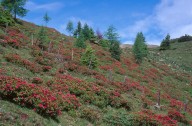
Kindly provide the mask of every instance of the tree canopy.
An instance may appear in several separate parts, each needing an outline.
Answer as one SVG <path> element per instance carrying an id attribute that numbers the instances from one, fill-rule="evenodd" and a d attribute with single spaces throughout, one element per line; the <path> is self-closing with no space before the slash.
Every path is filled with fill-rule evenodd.
<path id="1" fill-rule="evenodd" d="M 147 56 L 148 52 L 146 43 L 145 42 L 145 38 L 142 32 L 139 32 L 136 37 L 133 47 L 133 53 L 137 63 L 142 63 L 143 58 Z"/>
<path id="2" fill-rule="evenodd" d="M 69 21 L 67 25 L 66 29 L 69 33 L 70 35 L 73 34 L 74 30 L 73 22 L 71 21 Z"/>
<path id="3" fill-rule="evenodd" d="M 106 39 L 108 40 L 109 46 L 109 50 L 111 54 L 112 58 L 117 59 L 115 60 L 120 60 L 121 51 L 120 47 L 120 43 L 118 39 L 119 37 L 118 33 L 117 33 L 115 28 L 111 25 L 112 26 L 108 26 L 110 27 L 108 28 L 106 33 L 105 34 Z"/>
<path id="4" fill-rule="evenodd" d="M 160 47 L 160 50 L 165 50 L 170 49 L 170 35 L 168 33 L 167 35 L 164 40 L 163 38 L 163 42 L 162 40 Z"/>
<path id="5" fill-rule="evenodd" d="M 88 69 L 92 69 L 97 67 L 98 63 L 98 61 L 95 54 L 94 55 L 94 50 L 92 49 L 90 45 L 89 44 L 86 48 L 86 49 L 81 58 L 81 62 L 87 66 L 90 68 Z"/>
<path id="6" fill-rule="evenodd" d="M 43 18 L 44 22 L 45 21 L 47 27 L 47 23 L 52 19 L 48 16 L 48 13 L 46 12 Z"/>
<path id="7" fill-rule="evenodd" d="M 86 45 L 84 35 L 81 31 L 80 34 L 75 42 L 75 46 L 79 48 L 86 48 Z"/>
<path id="8" fill-rule="evenodd" d="M 28 11 L 28 10 L 24 8 L 25 4 L 26 4 L 27 0 L 2 0 L 1 3 L 2 6 L 12 14 L 13 14 L 15 21 L 17 17 L 16 18 L 17 15 L 21 17 L 27 16 L 26 15 Z"/>

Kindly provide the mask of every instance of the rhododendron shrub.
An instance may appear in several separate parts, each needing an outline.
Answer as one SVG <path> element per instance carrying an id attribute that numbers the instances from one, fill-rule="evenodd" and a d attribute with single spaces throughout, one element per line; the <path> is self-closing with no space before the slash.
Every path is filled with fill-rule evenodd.
<path id="1" fill-rule="evenodd" d="M 32 79 L 32 83 L 38 84 L 42 84 L 43 82 L 43 80 L 41 78 L 37 77 L 36 77 Z"/>
<path id="2" fill-rule="evenodd" d="M 62 110 L 67 110 L 74 109 L 80 106 L 79 102 L 75 95 L 72 95 L 68 93 L 67 94 L 61 93 L 63 92 L 52 91 L 48 88 L 46 88 L 42 86 L 38 86 L 34 84 L 27 83 L 27 82 L 15 77 L 0 76 L 0 93 L 2 97 L 15 102 L 23 106 L 26 106 L 32 108 L 39 113 L 44 115 L 55 116 L 60 115 Z"/>
<path id="3" fill-rule="evenodd" d="M 17 54 L 9 54 L 5 56 L 5 59 L 9 62 L 24 66 L 24 67 L 34 73 L 37 73 L 41 71 L 42 70 L 41 67 L 30 61 L 25 59 L 23 59 Z"/>
<path id="4" fill-rule="evenodd" d="M 17 30 L 12 29 L 7 31 L 7 35 L 4 35 L 3 38 L 4 42 L 3 40 L 3 45 L 6 45 L 7 44 L 15 48 L 18 48 L 22 46 L 23 45 L 24 45 L 23 41 L 26 40 L 24 41 L 28 40 L 28 36 L 27 38 L 24 34 Z"/>
<path id="5" fill-rule="evenodd" d="M 178 110 L 182 110 L 180 109 L 184 108 L 184 103 L 180 101 L 175 99 L 171 99 L 170 102 L 170 107 L 175 108 Z"/>
<path id="6" fill-rule="evenodd" d="M 43 68 L 42 66 L 43 72 L 47 72 L 51 70 L 53 68 L 50 66 L 43 66 Z"/>
<path id="7" fill-rule="evenodd" d="M 127 109 L 130 109 L 130 103 L 122 97 L 120 93 L 117 91 L 112 90 L 108 90 L 103 87 L 98 85 L 95 83 L 86 82 L 77 78 L 75 78 L 69 75 L 58 75 L 55 79 L 48 82 L 47 85 L 47 86 L 51 88 L 51 90 L 58 91 L 62 91 L 73 94 L 80 98 L 82 103 L 88 104 L 92 104 L 97 106 L 101 108 L 105 107 L 109 105 L 118 108 L 123 107 Z"/>
<path id="8" fill-rule="evenodd" d="M 168 116 L 172 119 L 179 121 L 177 122 L 181 122 L 185 124 L 186 124 L 190 123 L 186 120 L 185 116 L 176 110 L 174 109 L 172 109 L 168 111 Z"/>
<path id="9" fill-rule="evenodd" d="M 140 124 L 144 124 L 156 126 L 162 125 L 163 126 L 176 126 L 177 124 L 177 120 L 175 120 L 166 115 L 158 114 L 154 114 L 152 111 L 148 110 L 142 110 L 142 111 L 135 113 L 135 120 L 138 122 L 140 122 Z"/>

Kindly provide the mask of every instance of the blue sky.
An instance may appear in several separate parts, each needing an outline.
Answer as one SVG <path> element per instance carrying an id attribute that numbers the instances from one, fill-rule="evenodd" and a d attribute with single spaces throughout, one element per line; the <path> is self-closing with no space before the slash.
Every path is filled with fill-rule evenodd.
<path id="1" fill-rule="evenodd" d="M 78 21 L 88 24 L 96 30 L 98 29 L 102 32 L 105 32 L 109 25 L 113 25 L 117 30 L 120 36 L 121 43 L 127 43 L 132 44 L 134 40 L 137 33 L 141 31 L 145 34 L 146 40 L 148 44 L 160 44 L 161 41 L 165 36 L 168 32 L 172 38 L 178 37 L 185 34 L 192 34 L 192 10 L 191 6 L 192 4 L 192 0 L 51 0 L 47 1 L 43 0 L 28 0 L 26 7 L 30 12 L 23 19 L 34 23 L 40 25 L 44 24 L 43 19 L 44 14 L 47 12 L 52 19 L 47 25 L 56 29 L 65 34 L 67 34 L 66 29 L 67 22 L 70 20 L 77 24 Z"/>

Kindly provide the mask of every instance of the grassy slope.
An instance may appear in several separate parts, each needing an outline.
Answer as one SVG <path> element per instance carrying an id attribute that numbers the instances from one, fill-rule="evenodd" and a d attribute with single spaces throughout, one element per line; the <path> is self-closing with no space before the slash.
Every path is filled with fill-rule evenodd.
<path id="1" fill-rule="evenodd" d="M 156 49 L 152 50 L 156 52 L 156 53 L 152 53 L 151 57 L 155 59 L 153 60 L 159 61 L 163 63 L 166 63 L 175 67 L 176 67 L 176 69 L 187 71 L 187 72 L 192 73 L 192 61 L 191 63 L 192 59 L 192 41 L 187 41 L 189 42 L 179 42 L 171 43 L 171 48 L 170 50 L 160 51 L 160 52 Z M 158 51 L 159 55 L 157 54 Z"/>
<path id="2" fill-rule="evenodd" d="M 126 75 L 129 80 L 138 82 L 146 88 L 145 97 L 143 101 L 142 96 L 142 91 L 134 88 L 126 91 L 121 91 L 121 87 L 115 84 L 104 83 L 104 85 L 100 85 L 108 90 L 115 90 L 119 91 L 122 97 L 130 102 L 132 107 L 129 113 L 136 112 L 140 111 L 143 102 L 146 101 L 148 102 L 148 107 L 156 113 L 162 114 L 167 114 L 167 108 L 161 111 L 153 110 L 153 105 L 156 104 L 156 98 L 157 90 L 160 88 L 162 95 L 169 95 L 171 98 L 183 101 L 187 98 L 191 101 L 192 93 L 192 77 L 189 71 L 178 70 L 163 64 L 161 58 L 166 57 L 171 61 L 176 61 L 180 65 L 185 65 L 185 67 L 190 67 L 191 63 L 189 53 L 191 50 L 188 45 L 192 46 L 191 43 L 187 43 L 183 44 L 177 43 L 172 46 L 173 50 L 162 52 L 159 56 L 156 50 L 152 50 L 151 57 L 155 60 L 145 60 L 141 66 L 136 65 L 133 58 L 130 50 L 125 50 L 123 54 L 120 62 L 116 61 L 111 58 L 109 53 L 101 48 L 100 46 L 92 44 L 92 46 L 95 50 L 100 63 L 99 67 L 94 71 L 105 76 L 107 79 L 109 75 L 109 72 L 101 68 L 104 66 L 111 66 L 113 69 L 113 77 L 115 82 L 123 82 Z M 76 125 L 80 126 L 96 124 L 99 125 L 107 125 L 106 121 L 102 119 L 112 111 L 121 111 L 114 107 L 109 107 L 99 108 L 98 106 L 91 104 L 91 105 L 83 103 L 81 107 L 77 110 L 74 110 L 67 112 L 64 111 L 62 115 L 58 117 L 58 120 L 49 119 L 41 116 L 30 109 L 21 107 L 18 105 L 4 100 L 0 100 L 0 124 L 5 125 L 21 125 L 23 124 L 28 126 L 33 125 L 48 125 L 52 126 L 57 125 Z M 45 82 L 54 78 L 55 74 L 59 68 L 62 68 L 64 63 L 59 61 L 55 61 L 55 54 L 58 54 L 58 47 L 60 51 L 59 53 L 67 57 L 71 56 L 72 43 L 74 39 L 61 34 L 53 29 L 48 29 L 49 33 L 50 39 L 55 43 L 53 52 L 49 55 L 54 55 L 51 57 L 51 61 L 54 61 L 53 68 L 50 72 L 33 73 L 28 69 L 20 65 L 12 63 L 6 61 L 5 55 L 12 53 L 16 53 L 20 55 L 23 59 L 27 59 L 39 65 L 36 61 L 36 57 L 33 56 L 32 53 L 34 49 L 31 46 L 31 33 L 37 33 L 40 28 L 32 24 L 26 22 L 22 25 L 23 26 L 19 25 L 15 28 L 10 28 L 10 30 L 17 29 L 19 28 L 21 32 L 28 36 L 28 39 L 23 41 L 24 44 L 25 45 L 18 49 L 13 48 L 9 46 L 4 47 L 0 45 L 0 68 L 6 71 L 3 75 L 11 76 L 15 76 L 32 83 L 32 78 L 37 77 L 43 78 L 44 83 L 41 85 L 45 85 Z M 75 77 L 77 77 L 88 82 L 97 82 L 97 80 L 94 76 L 87 74 L 83 74 L 79 70 L 72 71 L 68 70 L 68 73 Z M 83 112 L 83 108 L 91 108 L 90 110 L 94 112 L 97 111 L 99 116 L 98 117 L 99 119 L 93 122 L 87 117 L 82 116 Z M 74 49 L 74 57 L 75 61 L 73 62 L 80 66 L 79 61 L 80 53 L 84 50 Z M 169 108 L 169 100 L 163 97 L 161 104 Z M 192 120 L 190 111 L 186 115 L 187 120 Z M 65 63 L 71 63 L 71 60 L 66 60 Z M 3 29 L 0 34 L 4 34 Z M 175 59 L 178 55 L 178 53 L 180 57 Z M 190 103 L 188 108 L 192 107 Z M 95 116 L 94 114 L 89 116 Z M 181 51 L 184 53 L 180 53 Z"/>

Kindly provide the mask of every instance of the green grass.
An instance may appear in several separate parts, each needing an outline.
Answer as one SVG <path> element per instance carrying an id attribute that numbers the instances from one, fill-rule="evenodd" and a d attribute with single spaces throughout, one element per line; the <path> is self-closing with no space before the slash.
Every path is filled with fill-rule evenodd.
<path id="1" fill-rule="evenodd" d="M 128 70 L 128 67 L 121 60 L 122 68 L 126 70 L 126 74 L 124 75 L 118 74 L 117 72 L 113 71 L 112 75 L 115 81 L 119 82 L 123 82 L 126 75 L 130 80 L 138 82 L 143 86 L 149 89 L 152 94 L 156 95 L 159 88 L 161 89 L 161 94 L 165 93 L 169 94 L 173 98 L 177 99 L 181 101 L 185 101 L 187 97 L 192 97 L 192 89 L 190 85 L 191 81 L 190 77 L 192 72 L 192 42 L 185 42 L 183 43 L 175 43 L 171 44 L 171 49 L 169 50 L 159 52 L 158 48 L 151 49 L 149 58 L 144 60 L 142 64 L 137 68 L 133 70 Z M 121 89 L 110 83 L 106 83 L 103 87 L 109 90 L 116 90 L 120 92 L 122 97 L 128 101 L 131 105 L 131 111 L 122 110 L 122 108 L 118 109 L 114 107 L 108 106 L 103 108 L 99 108 L 91 104 L 83 104 L 79 109 L 66 112 L 66 111 L 61 112 L 64 113 L 56 119 L 58 120 L 50 119 L 46 118 L 38 114 L 32 110 L 28 108 L 26 108 L 5 100 L 0 100 L 0 125 L 21 126 L 19 125 L 34 126 L 32 125 L 42 126 L 90 126 L 94 125 L 99 126 L 104 126 L 108 125 L 111 126 L 107 122 L 105 117 L 112 117 L 111 113 L 127 113 L 129 117 L 130 115 L 128 114 L 140 111 L 143 103 L 141 97 L 143 92 L 139 90 L 135 89 L 131 89 L 121 93 Z M 0 45 L 0 69 L 6 69 L 6 74 L 4 75 L 18 77 L 29 82 L 35 77 L 39 77 L 43 79 L 44 83 L 48 81 L 53 79 L 58 69 L 65 66 L 63 64 L 68 61 L 59 62 L 55 62 L 51 71 L 47 72 L 33 73 L 27 69 L 23 66 L 16 64 L 7 62 L 4 57 L 4 55 L 12 53 L 16 53 L 20 55 L 23 59 L 27 59 L 35 63 L 35 57 L 31 54 L 32 48 L 29 47 L 30 43 L 24 47 L 17 49 L 13 48 L 9 46 L 4 47 Z M 50 36 L 54 37 L 56 36 L 54 48 L 56 51 L 59 42 L 62 38 L 66 38 L 62 43 L 65 49 L 65 51 L 72 47 L 63 42 L 73 42 L 75 39 L 61 35 L 57 32 L 53 32 Z M 145 75 L 147 70 L 152 68 L 157 69 L 159 73 L 157 76 L 159 76 L 164 73 L 167 74 L 158 79 L 156 78 L 149 81 L 144 81 L 142 77 Z M 85 80 L 87 82 L 96 82 L 96 79 L 91 75 L 84 75 L 76 71 L 68 72 L 71 76 Z M 106 54 L 104 57 L 100 57 L 100 65 L 110 65 L 114 63 L 110 58 L 110 54 L 101 48 L 96 46 L 101 51 Z M 160 111 L 154 110 L 154 104 L 156 104 L 156 96 L 146 95 L 146 99 L 151 101 L 153 105 L 149 105 L 148 108 L 156 113 L 161 113 L 165 114 L 168 112 L 164 110 Z M 30 37 L 31 32 L 38 32 L 39 27 L 35 26 L 33 30 L 31 24 L 20 28 Z M 124 51 L 122 55 L 123 58 L 128 58 L 133 65 L 134 62 L 130 48 L 129 50 Z M 108 78 L 110 72 L 98 68 L 94 70 Z M 163 70 L 159 65 L 168 64 L 170 69 L 167 71 Z M 169 106 L 169 101 L 162 98 L 161 104 L 165 106 Z M 94 118 L 97 114 L 101 117 L 97 122 Z M 190 115 L 187 113 L 187 118 L 191 119 Z M 23 119 L 22 115 L 27 116 L 27 118 Z M 162 82 L 165 86 L 159 86 Z M 108 57 L 109 61 L 105 59 Z M 52 29 L 48 29 L 49 31 Z M 155 65 L 153 64 L 155 61 Z"/>
<path id="2" fill-rule="evenodd" d="M 22 107 L 13 103 L 11 103 L 8 101 L 0 100 L 0 125 L 3 126 L 66 126 L 73 125 L 84 126 L 89 124 L 89 122 L 83 119 L 77 118 L 72 117 L 65 112 L 60 116 L 56 119 L 47 118 L 43 117 L 32 110 L 24 107 Z"/>
<path id="3" fill-rule="evenodd" d="M 180 70 L 192 73 L 192 41 L 188 41 L 190 42 L 181 42 L 171 43 L 171 49 L 163 51 L 158 51 L 158 48 L 154 49 L 152 49 L 152 52 L 150 56 L 158 62 L 160 62 L 168 64 L 172 66 L 173 68 L 173 70 Z M 157 54 L 158 53 L 160 54 Z"/>

